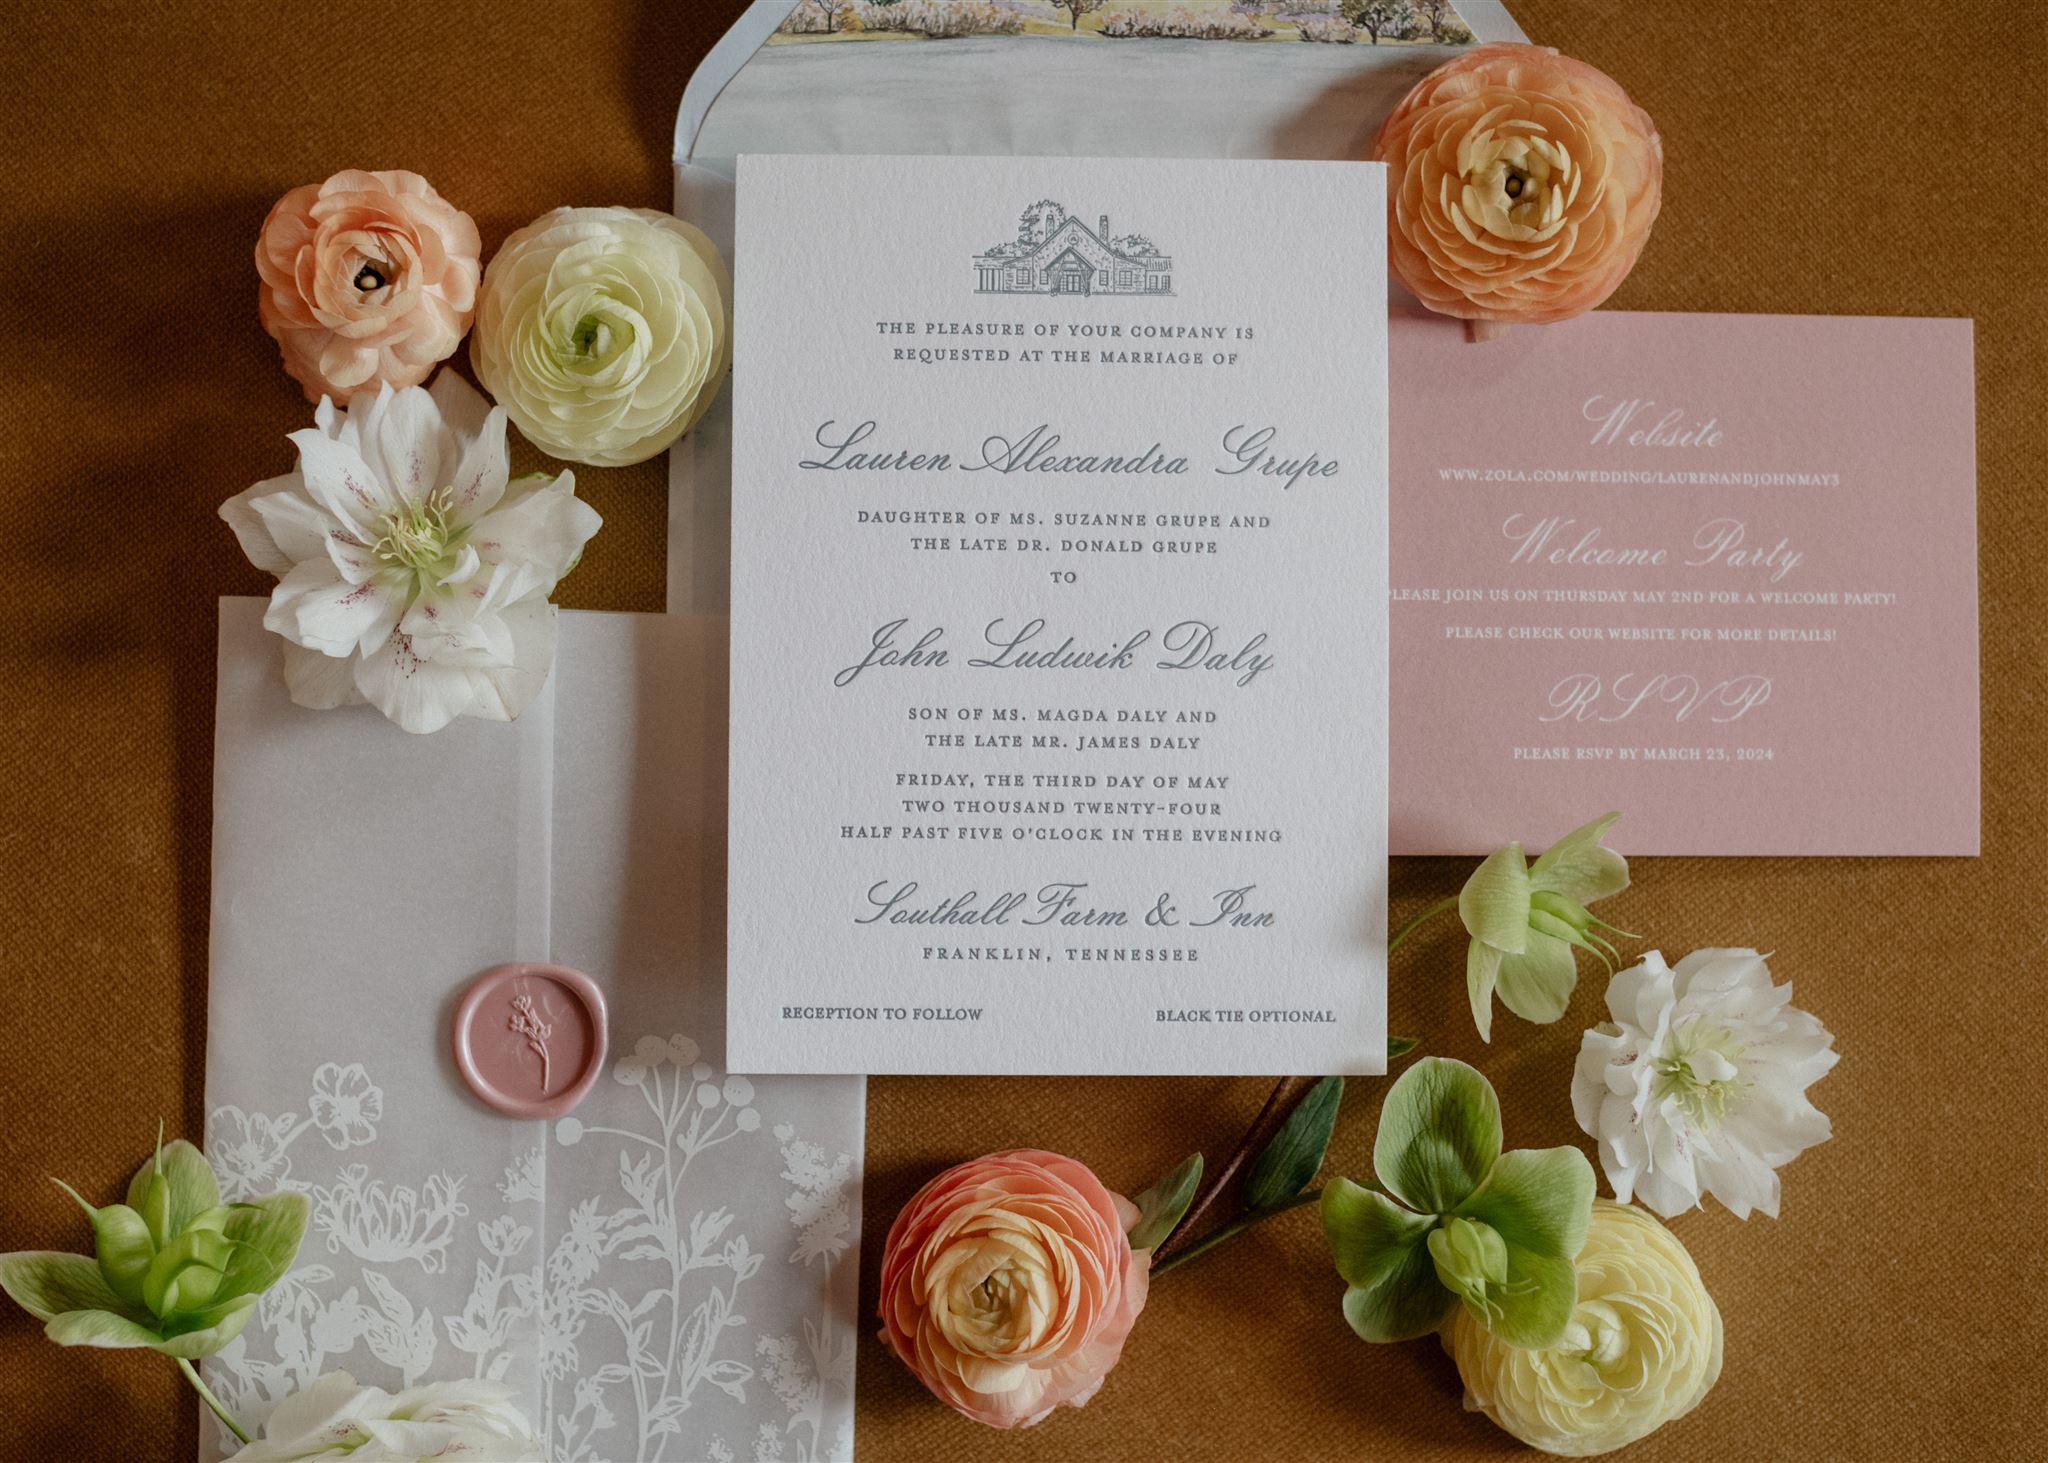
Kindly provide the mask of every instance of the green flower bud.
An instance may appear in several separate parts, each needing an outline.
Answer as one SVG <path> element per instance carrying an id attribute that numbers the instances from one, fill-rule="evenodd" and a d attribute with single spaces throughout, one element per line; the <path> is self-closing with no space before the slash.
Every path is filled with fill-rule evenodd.
<path id="1" fill-rule="evenodd" d="M 159 1250 L 173 1237 L 170 1232 L 171 1214 L 171 1191 L 169 1183 L 160 1169 L 151 1174 L 145 1185 L 139 1210 L 154 1243 Z"/>
<path id="2" fill-rule="evenodd" d="M 93 1217 L 96 1256 L 101 1270 L 115 1294 L 124 1301 L 132 1304 L 141 1302 L 145 1277 L 157 1253 L 144 1221 L 136 1211 L 123 1204 L 108 1206 L 96 1211 Z"/>
<path id="3" fill-rule="evenodd" d="M 1490 1311 L 1489 1289 L 1506 1285 L 1508 1277 L 1508 1256 L 1504 1240 L 1491 1225 L 1454 1216 L 1427 1235 L 1427 1244 L 1439 1281 L 1483 1317 Z"/>
<path id="4" fill-rule="evenodd" d="M 96 1208 L 62 1180 L 53 1180 L 75 1201 L 86 1214 L 94 1230 L 96 1260 L 109 1287 L 120 1300 L 133 1305 L 141 1302 L 144 1277 L 156 1255 L 156 1245 L 141 1214 L 124 1203 Z"/>

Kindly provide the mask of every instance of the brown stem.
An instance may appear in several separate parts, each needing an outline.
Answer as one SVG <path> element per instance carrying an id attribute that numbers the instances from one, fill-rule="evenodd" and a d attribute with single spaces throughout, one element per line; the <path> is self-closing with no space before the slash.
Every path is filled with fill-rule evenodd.
<path id="1" fill-rule="evenodd" d="M 1155 1260 L 1163 1259 L 1192 1243 L 1205 1217 L 1222 1194 L 1235 1188 L 1237 1176 L 1246 1163 L 1270 1143 L 1295 1106 L 1319 1077 L 1283 1077 L 1277 1080 L 1264 1104 L 1227 1161 L 1211 1177 L 1169 1239 L 1156 1251 Z"/>

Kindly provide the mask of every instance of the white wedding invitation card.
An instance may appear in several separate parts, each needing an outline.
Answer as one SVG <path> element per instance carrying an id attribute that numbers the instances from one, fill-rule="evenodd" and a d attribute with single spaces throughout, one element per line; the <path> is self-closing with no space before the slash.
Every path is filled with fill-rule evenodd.
<path id="1" fill-rule="evenodd" d="M 1384 1070 L 1388 588 L 1383 169 L 1362 163 L 1081 159 L 749 156 L 739 159 L 734 393 L 728 1034 L 733 1067 L 752 1072 L 1102 1073 L 1370 1073 Z"/>

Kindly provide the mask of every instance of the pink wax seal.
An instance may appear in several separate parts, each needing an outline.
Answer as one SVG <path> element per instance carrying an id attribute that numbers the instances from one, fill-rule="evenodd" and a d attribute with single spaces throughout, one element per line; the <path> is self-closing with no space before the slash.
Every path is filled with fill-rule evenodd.
<path id="1" fill-rule="evenodd" d="M 569 968 L 550 964 L 512 963 L 487 969 L 464 991 L 453 1020 L 454 1059 L 465 1080 L 484 1102 L 512 1117 L 549 1120 L 567 1113 L 579 1103 L 596 1080 L 607 1052 L 606 1011 L 602 992 L 587 975 Z"/>

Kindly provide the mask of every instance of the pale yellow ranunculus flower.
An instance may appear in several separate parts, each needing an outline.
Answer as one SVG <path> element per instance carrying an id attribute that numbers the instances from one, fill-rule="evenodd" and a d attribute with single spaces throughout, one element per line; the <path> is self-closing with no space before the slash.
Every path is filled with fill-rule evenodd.
<path id="1" fill-rule="evenodd" d="M 1462 1306 L 1442 1331 L 1443 1346 L 1456 1362 L 1466 1388 L 1466 1403 L 1527 1445 L 1560 1456 L 1591 1456 L 1624 1447 L 1695 1408 L 1718 1378 L 1722 1361 L 1722 1319 L 1687 1251 L 1667 1229 L 1642 1209 L 1595 1200 L 1584 1246 L 1577 1260 L 1578 1301 L 1564 1337 L 1554 1348 L 1526 1350 L 1499 1341 Z"/>
<path id="2" fill-rule="evenodd" d="M 704 233 L 670 215 L 641 208 L 559 208 L 512 234 L 489 263 L 481 289 L 471 355 L 479 377 L 524 436 L 555 457 L 601 467 L 640 462 L 665 449 L 697 422 L 717 394 L 731 359 L 731 280 L 724 262 Z"/>

